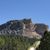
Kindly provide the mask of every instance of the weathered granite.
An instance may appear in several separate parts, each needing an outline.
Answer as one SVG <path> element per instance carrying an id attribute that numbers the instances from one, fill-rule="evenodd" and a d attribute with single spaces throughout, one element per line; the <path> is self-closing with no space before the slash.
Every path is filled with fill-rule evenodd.
<path id="1" fill-rule="evenodd" d="M 12 20 L 7 22 L 7 23 L 0 25 L 0 35 L 16 35 L 25 36 L 31 38 L 38 38 L 39 39 L 43 37 L 45 31 L 47 31 L 48 27 L 48 26 L 44 24 L 40 24 L 36 23 L 38 24 L 33 24 L 31 20 L 32 19 L 23 19 L 21 20 Z"/>

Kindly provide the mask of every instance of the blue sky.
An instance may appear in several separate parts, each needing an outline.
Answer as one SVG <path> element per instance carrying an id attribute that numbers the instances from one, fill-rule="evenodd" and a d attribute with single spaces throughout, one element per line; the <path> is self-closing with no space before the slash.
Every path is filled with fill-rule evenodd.
<path id="1" fill-rule="evenodd" d="M 14 20 L 18 19 L 16 20 L 26 18 L 31 18 L 33 23 L 43 23 L 48 25 L 50 29 L 50 0 L 0 0 L 0 24 L 2 24 L 10 20 L 11 20 L 15 19 Z"/>

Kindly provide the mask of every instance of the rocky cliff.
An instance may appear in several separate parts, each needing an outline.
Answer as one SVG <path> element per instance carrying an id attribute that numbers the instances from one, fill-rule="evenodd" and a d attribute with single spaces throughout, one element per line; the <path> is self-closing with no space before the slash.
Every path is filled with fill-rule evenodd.
<path id="1" fill-rule="evenodd" d="M 38 38 L 38 39 L 43 37 L 45 31 L 47 31 L 48 27 L 47 25 L 43 24 L 33 24 L 31 20 L 32 19 L 24 19 L 20 20 L 12 20 L 7 22 L 7 23 L 0 25 L 0 35 L 18 35 L 27 37 L 32 38 Z"/>

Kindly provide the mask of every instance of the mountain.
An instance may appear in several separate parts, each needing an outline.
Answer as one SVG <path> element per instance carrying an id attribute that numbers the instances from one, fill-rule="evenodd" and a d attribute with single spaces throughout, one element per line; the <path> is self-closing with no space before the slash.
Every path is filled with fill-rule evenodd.
<path id="1" fill-rule="evenodd" d="M 47 44 L 46 45 L 44 44 L 46 42 L 47 43 L 49 44 L 48 42 L 46 42 L 47 40 L 46 41 L 41 40 L 47 38 L 45 35 L 48 34 L 46 33 L 48 31 L 48 25 L 43 24 L 42 23 L 40 24 L 40 23 L 36 23 L 36 24 L 32 23 L 31 19 L 22 19 L 22 20 L 12 20 L 5 23 L 1 25 L 0 25 L 0 50 L 27 50 L 30 49 L 30 47 L 33 47 L 35 50 L 36 48 L 40 50 L 41 48 L 43 48 L 43 47 L 41 47 L 41 46 L 46 46 Z M 48 39 L 50 36 L 48 35 Z M 40 48 L 38 48 L 39 46 L 40 45 Z M 42 44 L 41 44 L 42 41 Z M 46 37 L 44 38 L 44 37 Z M 43 43 L 43 42 L 45 42 Z M 40 44 L 41 44 L 41 45 Z M 47 47 L 46 47 L 47 48 Z"/>
<path id="2" fill-rule="evenodd" d="M 38 23 L 34 24 L 32 23 L 31 19 L 23 19 L 21 20 L 13 20 L 9 21 L 4 24 L 0 25 L 0 35 L 18 35 L 27 37 L 32 38 L 38 38 L 38 39 L 43 37 L 44 33 L 44 32 L 48 30 L 48 26 L 47 25 Z"/>

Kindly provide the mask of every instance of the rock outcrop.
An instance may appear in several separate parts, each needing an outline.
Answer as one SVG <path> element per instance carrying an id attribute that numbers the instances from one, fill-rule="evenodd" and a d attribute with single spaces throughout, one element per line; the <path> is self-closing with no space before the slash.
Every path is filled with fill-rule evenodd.
<path id="1" fill-rule="evenodd" d="M 27 37 L 32 38 L 38 38 L 39 39 L 43 37 L 45 31 L 47 31 L 48 27 L 47 25 L 43 24 L 33 24 L 31 20 L 32 19 L 25 19 L 21 20 L 12 20 L 7 22 L 7 23 L 0 25 L 0 35 L 18 35 Z"/>

